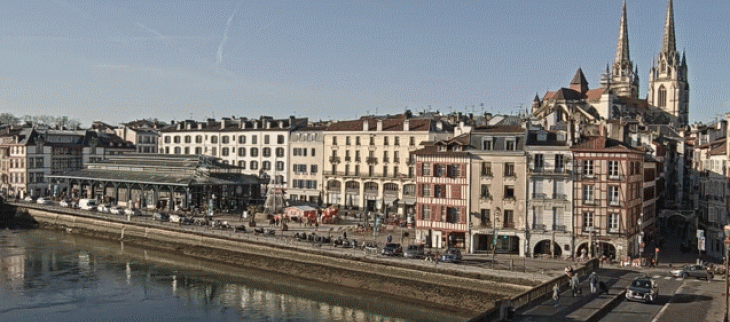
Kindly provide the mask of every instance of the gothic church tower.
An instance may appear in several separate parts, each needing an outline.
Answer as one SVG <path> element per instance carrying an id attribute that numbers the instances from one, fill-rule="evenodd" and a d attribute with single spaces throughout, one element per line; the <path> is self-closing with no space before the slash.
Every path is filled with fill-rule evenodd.
<path id="1" fill-rule="evenodd" d="M 623 5 L 616 51 L 610 79 L 610 85 L 608 85 L 615 95 L 638 98 L 639 92 L 639 85 L 638 68 L 635 69 L 633 63 L 630 58 L 627 23 L 626 2 L 624 1 Z"/>
<path id="2" fill-rule="evenodd" d="M 647 94 L 647 101 L 650 105 L 657 106 L 668 113 L 677 117 L 677 125 L 684 126 L 688 125 L 689 103 L 689 86 L 687 76 L 687 67 L 685 54 L 683 52 L 680 60 L 680 55 L 676 49 L 674 23 L 673 4 L 672 0 L 668 0 L 667 10 L 661 49 L 657 58 L 652 64 L 649 75 L 649 86 Z"/>

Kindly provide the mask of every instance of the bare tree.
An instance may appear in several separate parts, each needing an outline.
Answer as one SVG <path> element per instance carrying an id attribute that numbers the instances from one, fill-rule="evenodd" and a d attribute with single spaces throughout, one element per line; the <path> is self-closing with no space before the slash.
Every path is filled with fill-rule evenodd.
<path id="1" fill-rule="evenodd" d="M 0 124 L 5 124 L 10 126 L 14 126 L 19 124 L 20 123 L 20 119 L 12 114 L 10 113 L 0 113 Z"/>

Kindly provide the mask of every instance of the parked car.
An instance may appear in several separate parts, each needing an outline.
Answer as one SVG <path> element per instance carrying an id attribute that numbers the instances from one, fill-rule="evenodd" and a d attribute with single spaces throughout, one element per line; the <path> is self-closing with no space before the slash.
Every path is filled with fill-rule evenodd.
<path id="1" fill-rule="evenodd" d="M 69 208 L 71 207 L 71 202 L 67 200 L 62 200 L 59 202 L 59 206 Z"/>
<path id="2" fill-rule="evenodd" d="M 37 204 L 45 205 L 49 205 L 53 203 L 52 202 L 51 200 L 44 197 L 39 197 L 36 201 Z"/>
<path id="3" fill-rule="evenodd" d="M 33 202 L 34 200 L 31 196 L 27 196 L 22 200 L 28 202 Z"/>
<path id="4" fill-rule="evenodd" d="M 141 213 L 139 209 L 135 208 L 125 208 L 124 210 L 124 214 L 130 216 L 137 216 L 141 215 Z"/>
<path id="5" fill-rule="evenodd" d="M 692 265 L 687 265 L 681 269 L 671 271 L 672 275 L 676 277 L 686 278 L 690 277 L 699 278 L 703 278 L 709 280 L 714 277 L 712 272 L 708 271 L 707 266 L 703 265 L 694 264 Z"/>
<path id="6" fill-rule="evenodd" d="M 170 216 L 168 214 L 164 213 L 156 213 L 158 212 L 152 214 L 153 219 L 159 221 L 163 222 L 168 221 Z"/>
<path id="7" fill-rule="evenodd" d="M 124 212 L 124 208 L 122 207 L 116 206 L 112 206 L 114 207 L 110 207 L 109 211 L 111 214 L 122 215 Z"/>
<path id="8" fill-rule="evenodd" d="M 425 255 L 425 249 L 423 244 L 418 244 L 420 245 L 409 245 L 403 253 L 403 256 L 407 258 L 423 258 Z"/>
<path id="9" fill-rule="evenodd" d="M 636 277 L 631 283 L 628 287 L 625 296 L 628 301 L 641 301 L 647 303 L 651 303 L 655 301 L 659 296 L 659 289 L 657 283 L 649 277 Z"/>
<path id="10" fill-rule="evenodd" d="M 391 256 L 401 256 L 402 254 L 402 248 L 400 244 L 394 243 L 387 243 L 383 248 L 381 253 L 382 255 Z"/>
<path id="11" fill-rule="evenodd" d="M 96 199 L 80 199 L 79 201 L 79 205 L 80 209 L 85 210 L 96 211 L 97 209 Z"/>
<path id="12" fill-rule="evenodd" d="M 169 222 L 174 223 L 181 223 L 181 216 L 173 214 L 169 216 Z"/>
<path id="13" fill-rule="evenodd" d="M 462 257 L 461 251 L 457 248 L 448 248 L 444 253 L 440 255 L 439 260 L 439 261 L 451 263 L 457 263 L 461 261 Z"/>
<path id="14" fill-rule="evenodd" d="M 103 205 L 99 205 L 97 208 L 98 211 L 104 213 L 110 213 L 111 209 L 111 206 L 109 205 L 101 204 Z"/>

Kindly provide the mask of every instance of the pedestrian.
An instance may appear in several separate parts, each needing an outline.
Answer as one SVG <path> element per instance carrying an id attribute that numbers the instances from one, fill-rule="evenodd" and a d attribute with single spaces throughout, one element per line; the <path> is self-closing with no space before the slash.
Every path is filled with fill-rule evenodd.
<path id="1" fill-rule="evenodd" d="M 564 270 L 567 277 L 570 278 L 572 277 L 573 273 L 573 269 L 571 265 L 567 265 L 569 266 L 566 266 L 565 270 Z"/>
<path id="2" fill-rule="evenodd" d="M 347 231 L 343 232 L 343 238 L 346 239 L 347 239 L 347 232 L 345 232 Z"/>
<path id="3" fill-rule="evenodd" d="M 597 292 L 598 284 L 598 277 L 596 273 L 597 272 L 592 272 L 589 277 L 589 281 L 591 292 L 595 294 Z"/>
<path id="4" fill-rule="evenodd" d="M 554 307 L 558 307 L 559 300 L 560 296 L 559 291 L 559 287 L 557 283 L 553 286 L 553 291 L 552 298 L 554 302 Z"/>
<path id="5" fill-rule="evenodd" d="M 579 288 L 579 280 L 576 274 L 571 277 L 571 286 L 572 296 L 575 297 L 576 295 L 581 293 L 581 291 Z"/>

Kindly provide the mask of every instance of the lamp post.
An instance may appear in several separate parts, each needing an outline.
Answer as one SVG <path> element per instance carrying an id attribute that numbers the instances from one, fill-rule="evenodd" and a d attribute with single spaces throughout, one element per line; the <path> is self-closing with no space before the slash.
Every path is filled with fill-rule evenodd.
<path id="1" fill-rule="evenodd" d="M 730 305 L 730 293 L 729 295 L 730 287 L 730 273 L 728 269 L 729 259 L 728 259 L 730 247 L 730 224 L 723 226 L 725 238 L 723 242 L 724 246 L 724 257 L 726 276 L 725 275 L 726 284 L 725 291 L 726 299 L 725 304 L 724 317 L 723 321 L 727 322 L 729 321 L 728 312 L 728 308 Z"/>

